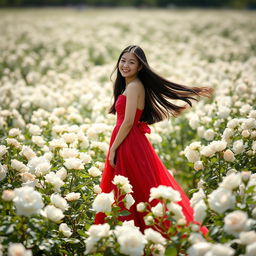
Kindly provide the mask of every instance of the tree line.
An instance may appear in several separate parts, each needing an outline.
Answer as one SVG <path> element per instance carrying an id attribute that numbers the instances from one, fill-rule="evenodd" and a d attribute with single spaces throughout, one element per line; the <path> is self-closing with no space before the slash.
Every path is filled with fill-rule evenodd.
<path id="1" fill-rule="evenodd" d="M 195 0 L 117 0 L 57 0 L 0 0 L 0 7 L 8 7 L 43 6 L 78 6 L 76 5 L 85 6 L 125 6 L 148 7 L 172 7 L 170 6 L 185 7 L 195 6 L 202 7 L 222 7 L 241 8 L 245 8 L 256 9 L 256 0 Z"/>

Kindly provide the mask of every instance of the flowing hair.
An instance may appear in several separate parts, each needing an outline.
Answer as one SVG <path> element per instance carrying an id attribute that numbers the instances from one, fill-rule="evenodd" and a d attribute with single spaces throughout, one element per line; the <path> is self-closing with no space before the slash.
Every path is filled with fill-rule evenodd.
<path id="1" fill-rule="evenodd" d="M 145 106 L 141 116 L 140 120 L 148 123 L 149 124 L 153 124 L 161 121 L 165 119 L 165 118 L 169 118 L 170 114 L 175 117 L 177 117 L 183 111 L 188 108 L 188 104 L 191 108 L 192 106 L 191 100 L 199 100 L 191 96 L 195 95 L 200 96 L 211 97 L 214 89 L 206 86 L 202 87 L 189 87 L 185 85 L 178 84 L 165 79 L 153 71 L 149 66 L 147 59 L 143 50 L 139 46 L 135 45 L 130 45 L 124 49 L 121 53 L 119 57 L 116 65 L 110 77 L 110 79 L 116 69 L 117 69 L 117 76 L 113 86 L 114 99 L 114 103 L 110 108 L 108 113 L 114 114 L 116 113 L 115 104 L 119 95 L 122 94 L 126 87 L 125 82 L 125 78 L 121 74 L 118 67 L 120 59 L 125 52 L 133 52 L 138 59 L 140 65 L 141 63 L 143 68 L 139 71 L 137 76 L 142 83 L 145 89 Z M 168 99 L 175 100 L 181 100 L 189 103 L 183 106 L 178 106 L 168 101 Z"/>

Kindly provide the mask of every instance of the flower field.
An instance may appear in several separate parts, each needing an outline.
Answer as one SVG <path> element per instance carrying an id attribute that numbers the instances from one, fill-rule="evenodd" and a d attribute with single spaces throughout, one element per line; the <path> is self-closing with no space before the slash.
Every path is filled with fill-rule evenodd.
<path id="1" fill-rule="evenodd" d="M 135 255 L 256 256 L 256 45 L 256 13 L 251 11 L 183 9 L 76 9 L 1 9 L 0 60 L 0 255 L 18 256 L 23 255 Z M 124 176 L 115 176 L 113 182 L 118 188 L 127 209 L 121 212 L 113 193 L 102 193 L 99 185 L 108 149 L 110 136 L 115 124 L 116 116 L 107 113 L 113 99 L 110 75 L 123 48 L 131 44 L 139 44 L 145 51 L 149 64 L 155 71 L 174 82 L 194 86 L 209 86 L 215 89 L 212 99 L 202 98 L 180 116 L 150 126 L 152 132 L 146 135 L 164 164 L 180 184 L 191 200 L 195 219 L 210 230 L 206 236 L 199 232 L 199 225 L 186 222 L 181 208 L 177 203 L 180 199 L 179 192 L 163 186 L 151 189 L 149 200 L 158 199 L 159 203 L 153 208 L 146 202 L 137 203 L 137 211 L 145 213 L 145 223 L 150 227 L 143 233 L 131 222 L 119 222 L 116 217 L 129 215 L 129 209 L 134 202 L 131 183 Z M 106 212 L 107 223 L 100 225 L 92 225 L 96 212 Z M 166 219 L 173 223 L 168 229 L 163 224 Z"/>

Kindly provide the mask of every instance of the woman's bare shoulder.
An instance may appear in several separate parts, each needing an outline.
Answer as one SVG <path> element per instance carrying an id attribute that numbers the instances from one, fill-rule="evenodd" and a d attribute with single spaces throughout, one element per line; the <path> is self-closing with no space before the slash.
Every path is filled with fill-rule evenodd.
<path id="1" fill-rule="evenodd" d="M 144 87 L 142 83 L 139 79 L 137 79 L 132 81 L 127 85 L 127 89 L 129 85 L 130 89 L 132 86 L 135 90 L 144 91 Z"/>

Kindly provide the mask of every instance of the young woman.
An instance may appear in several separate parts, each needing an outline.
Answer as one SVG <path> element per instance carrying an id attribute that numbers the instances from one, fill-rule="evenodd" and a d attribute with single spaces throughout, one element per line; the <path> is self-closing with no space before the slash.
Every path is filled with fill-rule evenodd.
<path id="1" fill-rule="evenodd" d="M 151 132 L 148 124 L 152 124 L 163 120 L 171 114 L 176 117 L 189 106 L 178 106 L 167 100 L 174 99 L 185 101 L 192 107 L 191 100 L 198 100 L 193 95 L 210 97 L 213 93 L 213 89 L 208 87 L 189 87 L 171 82 L 156 74 L 149 66 L 144 51 L 138 46 L 132 45 L 127 47 L 121 52 L 115 69 L 117 69 L 117 76 L 114 85 L 114 102 L 108 113 L 117 113 L 117 120 L 111 136 L 109 149 L 100 185 L 102 192 L 108 193 L 115 189 L 115 185 L 112 182 L 115 175 L 122 175 L 127 177 L 133 187 L 133 191 L 132 195 L 135 201 L 130 209 L 131 215 L 119 217 L 121 221 L 128 220 L 134 220 L 135 225 L 139 227 L 142 232 L 149 227 L 145 225 L 143 218 L 144 214 L 136 210 L 136 204 L 140 202 L 148 202 L 151 188 L 161 185 L 169 186 L 180 192 L 182 201 L 176 202 L 181 206 L 187 222 L 193 221 L 193 209 L 190 205 L 190 200 L 163 164 L 145 135 Z M 96 213 L 94 224 L 101 224 L 105 222 L 105 213 Z M 201 227 L 201 231 L 205 234 L 208 231 L 206 227 Z"/>

